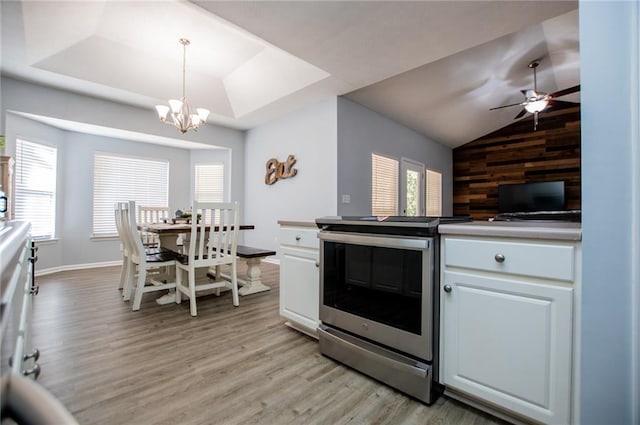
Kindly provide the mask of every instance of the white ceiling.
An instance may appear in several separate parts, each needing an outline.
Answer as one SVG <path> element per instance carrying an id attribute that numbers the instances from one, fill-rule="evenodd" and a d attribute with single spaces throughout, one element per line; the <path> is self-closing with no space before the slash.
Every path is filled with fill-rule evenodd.
<path id="1" fill-rule="evenodd" d="M 392 118 L 441 143 L 453 148 L 511 123 L 519 107 L 488 111 L 492 107 L 524 100 L 520 90 L 533 87 L 533 77 L 526 65 L 533 59 L 542 58 L 538 74 L 538 89 L 549 92 L 579 84 L 579 62 L 577 1 L 426 1 L 422 2 L 350 1 L 78 1 L 2 1 L 2 74 L 147 108 L 152 115 L 154 105 L 181 96 L 182 47 L 177 39 L 187 37 L 192 43 L 187 49 L 187 98 L 192 105 L 212 110 L 209 122 L 245 130 L 332 95 L 342 95 Z M 561 99 L 576 102 L 577 95 Z"/>

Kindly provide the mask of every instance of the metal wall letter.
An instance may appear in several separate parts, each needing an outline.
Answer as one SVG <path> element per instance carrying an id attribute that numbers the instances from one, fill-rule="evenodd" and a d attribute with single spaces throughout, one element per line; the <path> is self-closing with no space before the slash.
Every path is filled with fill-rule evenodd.
<path id="1" fill-rule="evenodd" d="M 265 184 L 270 185 L 274 184 L 279 180 L 295 176 L 297 173 L 297 169 L 293 168 L 297 160 L 295 159 L 294 155 L 288 155 L 286 162 L 279 162 L 276 158 L 272 158 L 267 161 L 266 166 Z"/>

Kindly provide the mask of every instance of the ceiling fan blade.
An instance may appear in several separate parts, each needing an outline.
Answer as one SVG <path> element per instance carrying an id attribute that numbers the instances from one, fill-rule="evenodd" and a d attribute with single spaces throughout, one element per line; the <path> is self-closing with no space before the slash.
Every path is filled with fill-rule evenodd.
<path id="1" fill-rule="evenodd" d="M 514 119 L 518 119 L 525 115 L 527 113 L 526 109 L 522 109 Z"/>
<path id="2" fill-rule="evenodd" d="M 519 103 L 512 104 L 500 106 L 498 107 L 490 108 L 490 110 L 494 110 L 503 108 L 515 106 L 524 104 L 521 102 Z"/>
<path id="3" fill-rule="evenodd" d="M 580 85 L 578 85 L 568 88 L 549 94 L 550 97 L 554 98 L 574 93 L 580 91 Z"/>
<path id="4" fill-rule="evenodd" d="M 577 102 L 571 102 L 552 99 L 549 102 L 549 106 L 552 107 L 569 107 L 578 106 L 581 104 Z"/>

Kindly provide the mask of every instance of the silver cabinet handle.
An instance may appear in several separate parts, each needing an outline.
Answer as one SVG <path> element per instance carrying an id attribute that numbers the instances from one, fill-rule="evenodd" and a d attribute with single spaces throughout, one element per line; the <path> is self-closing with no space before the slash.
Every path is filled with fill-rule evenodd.
<path id="1" fill-rule="evenodd" d="M 319 262 L 315 262 L 315 265 L 318 269 L 320 266 Z"/>
<path id="2" fill-rule="evenodd" d="M 297 241 L 300 241 L 301 239 L 301 235 L 300 237 L 299 235 L 295 237 L 296 242 Z"/>
<path id="3" fill-rule="evenodd" d="M 25 361 L 29 359 L 33 359 L 37 362 L 40 356 L 40 352 L 39 349 L 35 348 L 32 352 L 23 356 L 23 360 Z"/>
<path id="4" fill-rule="evenodd" d="M 495 261 L 499 263 L 503 263 L 505 260 L 505 256 L 502 254 L 496 254 L 494 257 Z"/>
<path id="5" fill-rule="evenodd" d="M 25 376 L 33 375 L 35 380 L 37 380 L 41 372 L 41 368 L 39 364 L 35 363 L 33 367 L 31 369 L 25 370 L 21 373 Z"/>
<path id="6" fill-rule="evenodd" d="M 446 284 L 443 289 L 446 293 L 450 293 L 452 290 L 452 289 L 451 285 Z"/>

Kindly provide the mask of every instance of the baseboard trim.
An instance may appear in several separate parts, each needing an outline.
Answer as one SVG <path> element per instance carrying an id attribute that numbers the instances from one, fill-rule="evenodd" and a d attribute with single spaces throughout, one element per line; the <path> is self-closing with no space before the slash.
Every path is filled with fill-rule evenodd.
<path id="1" fill-rule="evenodd" d="M 121 260 L 117 260 L 115 261 L 111 261 L 95 263 L 90 263 L 70 265 L 66 265 L 60 266 L 44 269 L 36 270 L 35 277 L 46 275 L 59 272 L 77 270 L 105 267 L 119 266 L 123 264 Z"/>

